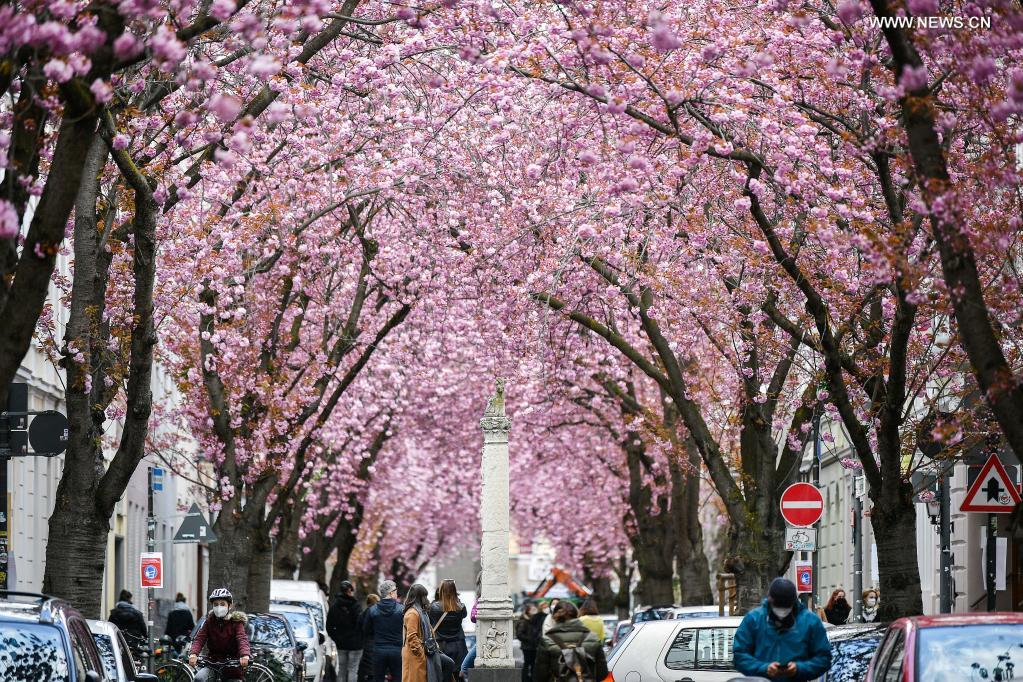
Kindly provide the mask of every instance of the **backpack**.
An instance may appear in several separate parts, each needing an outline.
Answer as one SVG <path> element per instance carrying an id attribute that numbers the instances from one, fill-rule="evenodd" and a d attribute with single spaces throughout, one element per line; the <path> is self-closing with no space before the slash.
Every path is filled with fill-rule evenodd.
<path id="1" fill-rule="evenodd" d="M 596 677 L 596 661 L 590 653 L 584 647 L 587 637 L 575 644 L 563 642 L 557 635 L 548 633 L 548 637 L 558 646 L 560 650 L 555 677 L 556 682 L 600 682 Z"/>

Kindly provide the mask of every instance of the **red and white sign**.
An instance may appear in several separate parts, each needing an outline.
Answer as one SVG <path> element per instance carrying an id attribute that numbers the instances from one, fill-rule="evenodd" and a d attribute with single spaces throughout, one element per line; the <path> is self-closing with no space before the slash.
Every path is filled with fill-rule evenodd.
<path id="1" fill-rule="evenodd" d="M 795 566 L 797 593 L 813 593 L 813 568 L 811 563 L 796 562 Z"/>
<path id="2" fill-rule="evenodd" d="M 997 455 L 992 454 L 984 465 L 975 481 L 970 487 L 960 507 L 960 512 L 1010 513 L 1021 500 L 1020 495 L 1012 479 L 1008 474 Z"/>
<path id="3" fill-rule="evenodd" d="M 141 586 L 144 588 L 154 588 L 159 589 L 163 587 L 163 560 L 161 551 L 151 553 L 141 553 L 140 558 L 140 568 Z"/>
<path id="4" fill-rule="evenodd" d="M 801 482 L 790 485 L 782 494 L 780 501 L 781 513 L 786 522 L 791 525 L 804 527 L 816 524 L 823 514 L 824 502 L 823 497 L 819 489 L 808 483 Z"/>

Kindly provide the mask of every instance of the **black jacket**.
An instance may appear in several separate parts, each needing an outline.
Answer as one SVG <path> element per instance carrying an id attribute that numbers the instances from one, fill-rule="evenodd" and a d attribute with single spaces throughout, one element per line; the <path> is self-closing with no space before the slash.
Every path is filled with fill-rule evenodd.
<path id="1" fill-rule="evenodd" d="M 369 609 L 365 618 L 363 634 L 373 640 L 374 649 L 378 651 L 384 649 L 401 649 L 403 641 L 403 614 L 401 605 L 395 599 L 384 599 Z"/>
<path id="2" fill-rule="evenodd" d="M 164 634 L 168 636 L 173 640 L 180 636 L 189 636 L 195 625 L 195 621 L 191 612 L 187 607 L 182 608 L 174 607 L 168 615 Z"/>
<path id="3" fill-rule="evenodd" d="M 523 615 L 515 621 L 515 636 L 520 642 L 522 651 L 534 651 L 538 648 L 539 638 L 537 630 L 533 623 L 532 618 L 528 618 Z"/>
<path id="4" fill-rule="evenodd" d="M 432 626 L 436 627 L 440 623 L 435 632 L 435 636 L 438 641 L 451 641 L 464 640 L 465 636 L 462 626 L 462 622 L 467 616 L 467 609 L 464 604 L 459 603 L 459 610 L 450 612 L 441 620 L 444 610 L 441 602 L 435 600 L 429 607 L 428 614 Z"/>
<path id="5" fill-rule="evenodd" d="M 329 610 L 327 618 L 327 632 L 340 650 L 361 650 L 364 644 L 361 622 L 362 607 L 353 596 L 340 595 L 335 601 Z"/>
<path id="6" fill-rule="evenodd" d="M 148 629 L 142 613 L 132 606 L 131 602 L 119 601 L 111 612 L 107 620 L 119 628 L 122 632 L 144 640 L 148 638 Z"/>
<path id="7" fill-rule="evenodd" d="M 573 619 L 563 623 L 554 625 L 541 640 L 537 652 L 533 676 L 533 682 L 552 682 L 557 677 L 561 649 L 551 636 L 555 636 L 564 644 L 581 644 L 585 651 L 594 659 L 596 666 L 593 679 L 599 682 L 607 677 L 608 671 L 602 642 L 578 619 Z"/>

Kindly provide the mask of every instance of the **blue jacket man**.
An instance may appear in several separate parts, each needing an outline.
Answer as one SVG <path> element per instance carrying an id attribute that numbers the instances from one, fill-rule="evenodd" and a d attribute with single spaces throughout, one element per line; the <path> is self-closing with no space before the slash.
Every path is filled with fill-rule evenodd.
<path id="1" fill-rule="evenodd" d="M 380 602 L 369 609 L 363 621 L 363 631 L 366 638 L 374 642 L 373 679 L 378 682 L 384 682 L 386 674 L 391 674 L 393 682 L 401 681 L 401 650 L 403 642 L 403 610 L 397 599 L 398 595 L 395 581 L 385 580 L 379 586 L 379 591 L 382 598 Z"/>
<path id="2" fill-rule="evenodd" d="M 744 675 L 766 677 L 772 679 L 790 679 L 797 682 L 813 680 L 829 670 L 832 656 L 830 644 L 824 627 L 819 617 L 806 609 L 798 600 L 795 584 L 784 578 L 776 578 L 771 584 L 768 595 L 761 606 L 747 614 L 734 635 L 733 646 L 735 667 Z"/>

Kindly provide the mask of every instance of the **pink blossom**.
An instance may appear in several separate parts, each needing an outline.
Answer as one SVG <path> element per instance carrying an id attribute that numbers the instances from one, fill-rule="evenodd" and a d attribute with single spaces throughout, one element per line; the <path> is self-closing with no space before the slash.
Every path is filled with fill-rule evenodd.
<path id="1" fill-rule="evenodd" d="M 918 67 L 906 66 L 903 70 L 900 79 L 900 84 L 908 93 L 926 87 L 928 83 L 928 76 L 926 67 L 922 66 Z"/>
<path id="2" fill-rule="evenodd" d="M 221 22 L 226 21 L 236 11 L 236 3 L 232 0 L 214 0 L 211 4 L 209 12 L 210 16 Z"/>
<path id="3" fill-rule="evenodd" d="M 209 110 L 219 119 L 223 122 L 229 122 L 233 120 L 238 116 L 242 105 L 239 99 L 231 95 L 223 93 L 217 93 L 211 97 L 208 106 Z"/>
<path id="4" fill-rule="evenodd" d="M 113 137 L 112 141 L 112 145 L 113 149 L 118 150 L 123 150 L 127 148 L 129 143 L 129 139 L 128 136 L 122 133 L 118 133 Z"/>
<path id="5" fill-rule="evenodd" d="M 107 104 L 112 98 L 113 94 L 113 90 L 109 83 L 100 79 L 96 79 L 90 86 L 90 90 L 98 103 Z"/>
<path id="6" fill-rule="evenodd" d="M 837 11 L 839 17 L 845 24 L 853 24 L 862 17 L 863 9 L 859 0 L 843 0 L 839 5 Z"/>
<path id="7" fill-rule="evenodd" d="M 259 79 L 265 80 L 277 74 L 281 68 L 280 62 L 270 55 L 259 54 L 249 63 L 248 72 Z"/>
<path id="8" fill-rule="evenodd" d="M 173 30 L 167 25 L 162 25 L 157 30 L 150 42 L 151 49 L 159 64 L 165 70 L 171 70 L 184 59 L 187 53 L 186 47 L 176 36 Z"/>
<path id="9" fill-rule="evenodd" d="M 0 239 L 11 239 L 17 236 L 20 231 L 20 223 L 19 218 L 14 206 L 10 202 L 5 199 L 0 199 Z"/>
<path id="10" fill-rule="evenodd" d="M 137 37 L 130 33 L 126 32 L 119 36 L 113 43 L 114 53 L 116 58 L 122 60 L 130 59 L 136 55 L 141 51 L 142 46 Z"/>
<path id="11" fill-rule="evenodd" d="M 46 77 L 53 80 L 58 83 L 64 83 L 70 80 L 74 75 L 74 69 L 66 62 L 59 59 L 52 59 L 44 66 L 43 71 Z"/>

